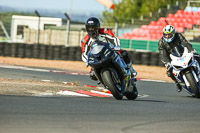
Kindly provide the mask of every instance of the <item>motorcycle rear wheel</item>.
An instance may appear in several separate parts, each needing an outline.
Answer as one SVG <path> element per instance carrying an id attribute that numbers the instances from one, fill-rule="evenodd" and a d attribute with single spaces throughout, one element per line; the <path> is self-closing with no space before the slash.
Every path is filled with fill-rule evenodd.
<path id="1" fill-rule="evenodd" d="M 105 69 L 103 69 L 101 73 L 102 75 L 102 79 L 104 83 L 108 88 L 114 97 L 115 99 L 120 100 L 124 97 L 123 96 L 122 92 L 119 91 L 115 83 L 114 82 L 113 77 L 112 79 L 112 75 L 110 71 L 111 70 Z"/>
<path id="2" fill-rule="evenodd" d="M 199 90 L 198 85 L 192 73 L 193 72 L 188 72 L 190 73 L 186 73 L 185 75 L 189 83 L 190 83 L 190 87 L 195 95 L 195 97 L 200 98 L 200 94 Z"/>

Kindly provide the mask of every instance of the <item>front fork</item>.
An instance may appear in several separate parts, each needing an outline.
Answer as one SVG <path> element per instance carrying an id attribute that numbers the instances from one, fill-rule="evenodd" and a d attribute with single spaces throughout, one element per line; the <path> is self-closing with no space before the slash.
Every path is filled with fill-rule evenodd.
<path id="1" fill-rule="evenodd" d="M 191 69 L 183 72 L 181 72 L 181 74 L 182 76 L 186 86 L 189 87 L 190 87 L 190 84 L 187 79 L 185 75 L 185 73 L 189 72 L 190 71 L 191 71 L 193 76 L 194 76 L 196 82 L 199 83 L 199 78 L 196 73 L 194 69 L 195 68 L 189 68 Z M 199 84 L 198 83 L 198 85 L 199 85 Z"/>

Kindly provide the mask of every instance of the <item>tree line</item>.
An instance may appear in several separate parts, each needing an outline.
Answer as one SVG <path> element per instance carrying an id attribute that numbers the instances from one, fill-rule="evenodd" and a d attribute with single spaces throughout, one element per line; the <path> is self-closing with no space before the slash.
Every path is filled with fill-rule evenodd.
<path id="1" fill-rule="evenodd" d="M 105 10 L 102 14 L 102 18 L 100 19 L 106 23 L 114 23 L 113 16 L 115 16 L 119 22 L 120 23 L 130 23 L 132 19 L 140 19 L 141 16 L 145 17 L 149 17 L 150 12 L 154 13 L 151 19 L 155 19 L 155 12 L 157 12 L 159 8 L 167 8 L 168 5 L 173 5 L 177 4 L 178 1 L 181 6 L 178 8 L 183 9 L 184 9 L 187 3 L 186 2 L 188 1 L 184 0 L 178 0 L 180 1 L 174 0 L 121 0 L 121 2 L 116 3 L 113 1 L 115 4 L 115 9 L 113 10 Z"/>

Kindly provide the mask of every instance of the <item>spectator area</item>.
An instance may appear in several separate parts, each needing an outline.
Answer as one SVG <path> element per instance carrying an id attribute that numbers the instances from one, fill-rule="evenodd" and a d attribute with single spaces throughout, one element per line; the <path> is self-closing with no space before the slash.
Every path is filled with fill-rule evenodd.
<path id="1" fill-rule="evenodd" d="M 165 18 L 166 17 L 161 17 L 157 20 L 159 21 L 152 21 L 147 25 L 141 25 L 141 27 L 132 29 L 131 33 L 122 33 L 124 34 L 120 37 L 118 38 L 122 39 L 126 39 L 143 40 L 157 40 L 161 38 L 162 36 L 162 30 L 165 25 L 167 25 L 167 23 L 174 26 L 177 32 L 183 33 L 186 29 L 187 30 L 193 29 L 194 26 L 199 26 L 200 24 L 200 8 L 192 8 L 186 7 L 186 9 L 184 10 L 176 10 L 178 11 L 174 14 L 167 14 L 169 15 Z"/>

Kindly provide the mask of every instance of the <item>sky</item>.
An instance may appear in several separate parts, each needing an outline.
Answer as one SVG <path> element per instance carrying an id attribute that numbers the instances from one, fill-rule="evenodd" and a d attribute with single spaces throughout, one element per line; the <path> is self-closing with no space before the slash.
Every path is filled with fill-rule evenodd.
<path id="1" fill-rule="evenodd" d="M 80 12 L 84 11 L 89 12 L 101 12 L 108 8 L 105 7 L 105 6 L 95 0 L 0 0 L 0 6 L 7 6 L 16 8 L 31 9 L 37 10 L 38 9 L 58 10 L 60 11 L 67 12 L 75 12 L 79 11 Z"/>

